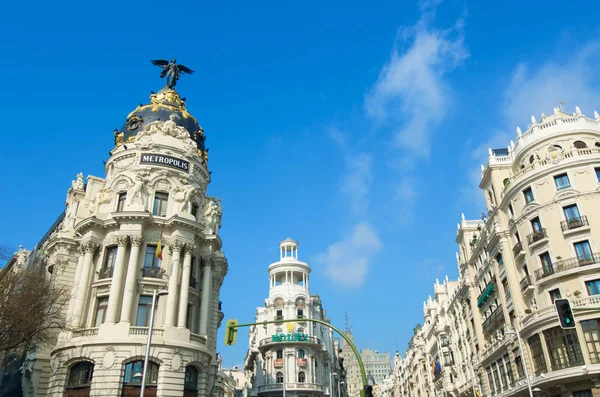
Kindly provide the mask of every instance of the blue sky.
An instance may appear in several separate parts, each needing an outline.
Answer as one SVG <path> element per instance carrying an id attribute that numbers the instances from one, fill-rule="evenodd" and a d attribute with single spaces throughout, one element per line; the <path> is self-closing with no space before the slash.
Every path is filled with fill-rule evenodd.
<path id="1" fill-rule="evenodd" d="M 223 199 L 224 212 L 221 233 L 230 268 L 221 293 L 226 317 L 249 321 L 268 293 L 267 266 L 278 258 L 278 242 L 289 236 L 300 241 L 299 255 L 312 266 L 311 292 L 320 295 L 334 325 L 343 326 L 346 311 L 359 346 L 386 351 L 405 350 L 415 324 L 422 320 L 422 303 L 431 292 L 435 278 L 457 278 L 455 233 L 461 212 L 478 219 L 485 208 L 477 188 L 479 164 L 485 162 L 488 146 L 503 147 L 514 137 L 517 124 L 525 129 L 531 114 L 551 113 L 561 100 L 570 112 L 577 104 L 587 116 L 600 107 L 600 30 L 593 1 L 579 1 L 576 7 L 563 2 L 479 2 L 424 0 L 420 2 L 276 2 L 211 4 L 148 2 L 46 2 L 3 5 L 0 33 L 4 39 L 0 58 L 2 126 L 2 146 L 5 166 L 0 169 L 4 190 L 0 203 L 3 210 L 0 244 L 32 248 L 62 211 L 67 189 L 77 173 L 104 176 L 103 163 L 113 145 L 113 129 L 121 126 L 129 112 L 164 84 L 148 60 L 174 57 L 197 73 L 182 78 L 177 88 L 206 132 L 213 180 L 208 192 Z M 226 366 L 241 364 L 246 351 L 245 332 L 240 333 L 237 347 L 222 347 L 220 330 L 219 349 Z"/>

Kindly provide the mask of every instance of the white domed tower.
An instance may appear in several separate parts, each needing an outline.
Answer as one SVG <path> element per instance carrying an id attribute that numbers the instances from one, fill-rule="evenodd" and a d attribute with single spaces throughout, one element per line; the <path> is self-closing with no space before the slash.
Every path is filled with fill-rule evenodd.
<path id="1" fill-rule="evenodd" d="M 265 301 L 265 306 L 257 309 L 255 322 L 270 321 L 281 321 L 276 323 L 253 326 L 250 331 L 250 347 L 246 361 L 246 371 L 251 374 L 252 384 L 251 396 L 320 396 L 337 392 L 337 378 L 332 373 L 336 366 L 333 333 L 327 326 L 305 320 L 316 319 L 329 322 L 318 295 L 309 295 L 309 277 L 311 270 L 308 264 L 298 260 L 298 242 L 288 238 L 280 243 L 280 259 L 268 267 L 269 281 L 269 296 Z M 295 322 L 283 322 L 292 318 Z M 331 379 L 334 385 L 332 390 L 330 384 Z"/>
<path id="2" fill-rule="evenodd" d="M 139 106 L 129 114 L 122 128 L 114 131 L 114 145 L 105 164 L 106 178 L 88 176 L 86 184 L 81 173 L 68 192 L 66 213 L 59 229 L 45 244 L 50 270 L 57 271 L 56 281 L 69 286 L 72 297 L 66 310 L 68 331 L 62 332 L 50 354 L 49 396 L 139 396 L 151 318 L 154 312 L 153 332 L 145 384 L 145 396 L 205 396 L 209 394 L 217 368 L 216 353 L 216 333 L 223 317 L 219 300 L 220 288 L 228 268 L 218 233 L 222 214 L 220 199 L 205 195 L 211 175 L 208 170 L 208 150 L 204 145 L 204 132 L 194 117 L 188 112 L 184 101 L 173 88 L 180 72 L 190 69 L 171 63 L 163 67 L 174 73 L 166 87 L 150 96 L 150 103 Z M 153 311 L 152 302 L 156 294 L 156 305 Z"/>

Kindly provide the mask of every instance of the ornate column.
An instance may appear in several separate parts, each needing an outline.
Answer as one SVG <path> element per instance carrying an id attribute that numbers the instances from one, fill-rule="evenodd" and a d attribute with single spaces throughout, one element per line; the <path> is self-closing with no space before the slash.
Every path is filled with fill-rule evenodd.
<path id="1" fill-rule="evenodd" d="M 122 235 L 120 236 L 115 236 L 113 240 L 118 244 L 115 266 L 112 277 L 109 295 L 109 300 L 106 315 L 106 323 L 110 323 L 113 324 L 117 322 L 118 316 L 118 310 L 122 303 L 122 297 L 126 250 L 129 240 L 129 236 Z"/>
<path id="2" fill-rule="evenodd" d="M 139 259 L 140 248 L 142 244 L 143 240 L 141 236 L 134 236 L 130 238 L 132 246 L 127 271 L 123 299 L 123 303 L 121 313 L 120 322 L 125 322 L 129 323 L 131 319 L 132 306 L 135 299 L 135 295 L 137 294 L 136 285 L 140 269 L 138 265 Z"/>
<path id="3" fill-rule="evenodd" d="M 73 325 L 72 320 L 73 322 L 73 316 L 74 306 L 75 306 L 78 287 L 78 283 L 77 282 L 80 278 L 81 273 L 84 261 L 84 257 L 85 251 L 81 245 L 77 247 L 79 254 L 78 261 L 73 281 L 74 280 L 71 292 L 69 304 L 67 315 L 67 324 Z"/>
<path id="4" fill-rule="evenodd" d="M 178 323 L 178 327 L 182 328 L 186 327 L 188 308 L 189 284 L 191 268 L 191 264 L 192 254 L 194 250 L 194 246 L 190 244 L 186 244 L 185 249 L 185 253 L 182 276 L 181 283 L 181 293 L 179 305 Z"/>
<path id="5" fill-rule="evenodd" d="M 89 241 L 82 244 L 85 253 L 78 283 L 77 294 L 75 298 L 76 299 L 74 307 L 73 320 L 73 327 L 82 327 L 83 313 L 84 307 L 90 286 L 90 277 L 92 266 L 93 255 L 99 244 Z"/>
<path id="6" fill-rule="evenodd" d="M 177 305 L 179 274 L 181 250 L 183 247 L 183 243 L 179 241 L 175 241 L 169 245 L 172 252 L 172 256 L 170 276 L 168 289 L 167 304 L 165 326 L 175 326 L 175 321 L 176 307 Z"/>
<path id="7" fill-rule="evenodd" d="M 202 286 L 201 306 L 200 325 L 200 335 L 208 335 L 209 311 L 209 307 L 211 299 L 211 286 L 212 278 L 211 259 L 201 259 L 201 263 L 203 267 Z"/>

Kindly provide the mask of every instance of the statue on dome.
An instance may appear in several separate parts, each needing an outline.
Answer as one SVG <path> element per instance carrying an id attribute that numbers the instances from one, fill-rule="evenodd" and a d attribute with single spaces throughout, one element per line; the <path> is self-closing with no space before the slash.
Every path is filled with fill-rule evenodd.
<path id="1" fill-rule="evenodd" d="M 176 64 L 176 59 L 172 59 L 170 63 L 166 60 L 151 60 L 151 63 L 156 66 L 160 67 L 163 69 L 160 74 L 161 79 L 166 77 L 166 86 L 171 89 L 174 88 L 179 78 L 181 73 L 190 74 L 190 75 L 195 72 L 185 66 Z"/>

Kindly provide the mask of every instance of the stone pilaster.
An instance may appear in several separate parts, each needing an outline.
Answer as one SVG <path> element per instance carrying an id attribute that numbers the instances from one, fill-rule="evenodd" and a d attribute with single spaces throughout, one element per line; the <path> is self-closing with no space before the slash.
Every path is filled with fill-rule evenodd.
<path id="1" fill-rule="evenodd" d="M 127 246 L 129 242 L 129 236 L 125 236 L 115 236 L 114 241 L 118 246 L 115 266 L 113 273 L 110 289 L 108 306 L 106 316 L 106 323 L 112 324 L 116 323 L 119 315 L 118 311 L 121 306 L 122 308 L 122 295 L 125 272 L 125 262 Z"/>
<path id="2" fill-rule="evenodd" d="M 75 301 L 73 317 L 73 327 L 79 327 L 83 326 L 85 304 L 89 294 L 93 262 L 92 264 L 94 253 L 99 246 L 96 242 L 89 241 L 82 244 L 84 251 L 84 258 L 79 280 L 78 281 L 78 285 L 77 294 L 75 298 Z"/>
<path id="3" fill-rule="evenodd" d="M 140 270 L 139 263 L 139 256 L 140 250 L 143 240 L 141 236 L 134 236 L 130 238 L 132 247 L 131 249 L 129 261 L 127 268 L 127 272 L 123 297 L 123 302 L 120 320 L 120 322 L 125 322 L 129 323 L 131 320 L 131 315 L 133 308 L 133 303 L 135 300 L 137 293 L 136 286 Z"/>
<path id="4" fill-rule="evenodd" d="M 165 326 L 175 326 L 175 317 L 177 308 L 178 296 L 179 271 L 181 266 L 180 261 L 181 251 L 184 245 L 181 241 L 175 241 L 170 244 L 170 248 L 172 255 L 170 270 L 170 276 L 168 290 L 166 316 Z"/>
<path id="5" fill-rule="evenodd" d="M 192 254 L 195 248 L 194 245 L 186 244 L 185 253 L 182 276 L 181 287 L 181 292 L 179 306 L 178 323 L 178 327 L 182 328 L 186 327 L 187 315 L 188 310 L 189 284 L 191 268 L 191 264 Z"/>

